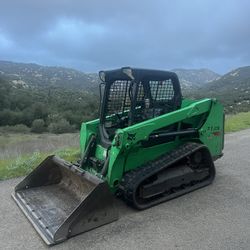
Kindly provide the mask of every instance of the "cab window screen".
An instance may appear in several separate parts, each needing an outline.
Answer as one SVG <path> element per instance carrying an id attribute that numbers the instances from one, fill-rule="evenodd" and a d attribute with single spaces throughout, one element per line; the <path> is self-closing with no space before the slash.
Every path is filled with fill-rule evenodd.
<path id="1" fill-rule="evenodd" d="M 174 96 L 174 92 L 173 85 L 172 81 L 169 79 L 170 80 L 158 81 L 149 81 L 149 84 L 151 92 L 151 96 L 154 101 L 165 101 L 172 100 Z"/>
<path id="2" fill-rule="evenodd" d="M 117 114 L 118 113 L 122 113 L 125 111 L 130 109 L 131 103 L 129 95 L 129 90 L 131 83 L 131 81 L 123 81 L 117 80 L 111 85 L 109 94 L 107 110 L 107 115 Z"/>

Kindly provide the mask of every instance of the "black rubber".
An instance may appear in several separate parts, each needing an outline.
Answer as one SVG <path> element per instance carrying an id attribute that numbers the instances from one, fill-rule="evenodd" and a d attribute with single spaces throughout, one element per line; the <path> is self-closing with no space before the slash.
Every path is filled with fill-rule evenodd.
<path id="1" fill-rule="evenodd" d="M 211 155 L 208 149 L 204 144 L 192 143 L 187 143 L 168 153 L 163 155 L 155 160 L 147 163 L 140 167 L 125 174 L 119 186 L 119 194 L 129 205 L 139 209 L 145 209 L 165 201 L 172 199 L 210 184 L 214 180 L 215 174 L 215 169 Z M 166 175 L 170 173 L 171 169 L 176 172 L 176 168 L 183 168 L 183 163 L 186 168 L 193 171 L 194 176 L 202 171 L 208 173 L 206 176 L 199 180 L 196 178 L 187 183 L 183 184 L 176 183 L 174 187 L 166 191 L 166 185 L 159 194 L 159 192 L 150 198 L 143 198 L 139 190 L 144 184 L 148 185 L 151 181 L 152 177 L 157 176 L 157 174 L 161 173 L 161 178 L 163 171 L 166 171 Z M 192 158 L 197 158 L 197 151 L 199 156 L 201 152 L 202 162 L 199 164 L 192 162 Z"/>

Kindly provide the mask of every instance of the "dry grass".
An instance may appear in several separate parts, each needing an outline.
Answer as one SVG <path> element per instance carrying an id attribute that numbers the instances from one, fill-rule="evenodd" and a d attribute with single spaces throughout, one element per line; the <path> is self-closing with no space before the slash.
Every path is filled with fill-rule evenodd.
<path id="1" fill-rule="evenodd" d="M 35 134 L 0 134 L 0 180 L 16 177 L 28 174 L 33 169 L 45 158 L 49 155 L 55 154 L 69 161 L 75 161 L 80 158 L 79 151 L 79 134 L 64 134 L 60 135 L 48 134 L 43 134 L 39 135 Z"/>
<path id="2" fill-rule="evenodd" d="M 234 115 L 230 115 L 226 117 L 225 126 L 225 132 L 233 132 L 238 131 L 244 129 L 250 128 L 250 112 L 242 112 Z"/>
<path id="3" fill-rule="evenodd" d="M 29 134 L 0 134 L 0 160 L 5 159 L 14 158 L 29 154 L 36 152 L 42 153 L 47 152 L 52 152 L 56 150 L 61 149 L 75 147 L 79 147 L 79 133 L 57 135 L 53 134 Z"/>

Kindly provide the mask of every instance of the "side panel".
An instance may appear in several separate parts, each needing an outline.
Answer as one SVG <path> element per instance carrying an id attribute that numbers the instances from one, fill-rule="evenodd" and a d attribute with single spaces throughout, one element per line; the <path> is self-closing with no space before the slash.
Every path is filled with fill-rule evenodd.
<path id="1" fill-rule="evenodd" d="M 224 112 L 223 107 L 218 101 L 214 100 L 212 103 L 211 109 L 205 123 L 204 124 L 199 131 L 200 137 L 200 141 L 208 147 L 212 156 L 215 158 L 222 156 L 222 152 L 224 145 Z"/>

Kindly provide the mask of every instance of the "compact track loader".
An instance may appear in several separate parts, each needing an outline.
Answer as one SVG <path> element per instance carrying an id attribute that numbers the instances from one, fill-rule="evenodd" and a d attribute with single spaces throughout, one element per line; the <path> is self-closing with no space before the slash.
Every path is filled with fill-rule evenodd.
<path id="1" fill-rule="evenodd" d="M 210 184 L 215 176 L 214 161 L 222 156 L 224 141 L 224 114 L 222 105 L 216 99 L 190 100 L 182 97 L 179 81 L 175 73 L 164 71 L 140 69 L 126 67 L 120 69 L 100 72 L 100 115 L 99 119 L 83 123 L 81 128 L 80 137 L 81 160 L 76 163 L 69 163 L 55 156 L 50 156 L 46 159 L 20 183 L 16 186 L 13 198 L 47 244 L 56 244 L 85 231 L 90 230 L 118 219 L 118 214 L 114 204 L 114 196 L 118 196 L 130 205 L 138 209 L 145 209 L 160 203 L 174 198 Z"/>

